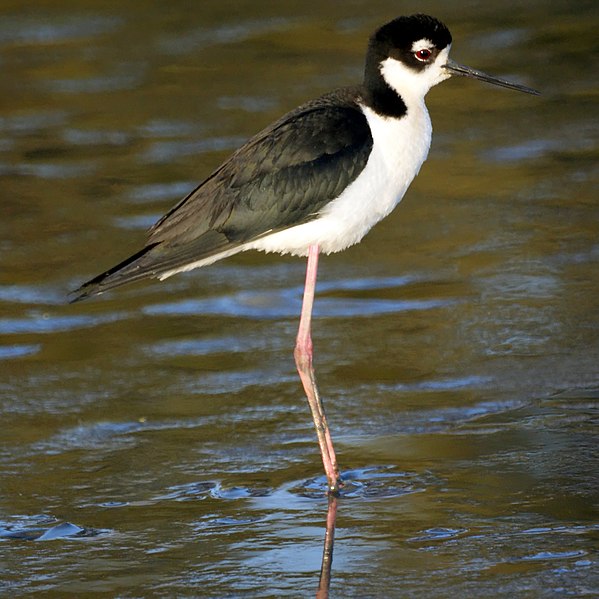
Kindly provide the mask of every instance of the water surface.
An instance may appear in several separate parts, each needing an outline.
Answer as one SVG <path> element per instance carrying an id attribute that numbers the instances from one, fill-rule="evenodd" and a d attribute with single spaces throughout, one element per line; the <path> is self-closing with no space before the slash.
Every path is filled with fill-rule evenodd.
<path id="1" fill-rule="evenodd" d="M 167 281 L 134 285 L 85 304 L 65 305 L 66 292 L 140 248 L 147 227 L 252 134 L 294 106 L 333 87 L 358 81 L 368 33 L 403 8 L 392 2 L 203 2 L 195 6 L 175 0 L 166 8 L 133 1 L 122 6 L 58 0 L 35 9 L 6 1 L 0 11 L 0 175 L 2 179 L 0 255 L 0 589 L 6 594 L 141 596 L 311 596 L 318 584 L 327 506 L 319 454 L 292 357 L 304 276 L 303 260 L 249 253 Z M 432 3 L 417 7 L 443 19 L 453 32 L 455 60 L 543 90 L 539 99 L 458 79 L 431 90 L 428 103 L 435 129 L 430 157 L 400 207 L 356 248 L 321 260 L 314 329 L 317 370 L 346 484 L 339 502 L 331 590 L 332 597 L 542 597 L 596 594 L 597 479 L 596 419 L 599 388 L 599 205 L 597 200 L 596 13 L 594 2 Z"/>

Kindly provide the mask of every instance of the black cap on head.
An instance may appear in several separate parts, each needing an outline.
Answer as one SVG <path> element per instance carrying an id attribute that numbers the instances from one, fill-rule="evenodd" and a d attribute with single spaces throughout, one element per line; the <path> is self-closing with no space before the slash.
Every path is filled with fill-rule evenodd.
<path id="1" fill-rule="evenodd" d="M 370 38 L 370 48 L 378 50 L 379 55 L 398 57 L 397 52 L 410 52 L 414 42 L 423 39 L 429 39 L 438 50 L 442 50 L 452 42 L 452 37 L 448 29 L 443 23 L 431 16 L 419 14 L 397 18 L 380 27 Z"/>

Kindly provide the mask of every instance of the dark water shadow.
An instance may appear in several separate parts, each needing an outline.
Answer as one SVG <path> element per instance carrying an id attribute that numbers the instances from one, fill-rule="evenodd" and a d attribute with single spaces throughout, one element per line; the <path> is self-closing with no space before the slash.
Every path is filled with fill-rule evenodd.
<path id="1" fill-rule="evenodd" d="M 95 537 L 107 532 L 95 529 L 82 527 L 69 522 L 58 522 L 43 516 L 36 516 L 29 518 L 25 518 L 13 523 L 0 523 L 0 539 L 7 539 L 26 541 L 49 541 L 66 539 Z"/>

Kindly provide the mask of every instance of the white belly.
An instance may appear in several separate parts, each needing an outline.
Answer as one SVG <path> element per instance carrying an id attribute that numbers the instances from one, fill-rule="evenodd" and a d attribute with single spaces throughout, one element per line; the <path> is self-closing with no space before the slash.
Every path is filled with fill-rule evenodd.
<path id="1" fill-rule="evenodd" d="M 391 212 L 402 198 L 427 156 L 430 145 L 432 129 L 430 119 L 424 103 L 409 108 L 408 114 L 399 120 L 381 117 L 368 108 L 362 108 L 368 120 L 373 136 L 373 149 L 364 169 L 357 179 L 345 189 L 343 193 L 321 210 L 319 217 L 313 221 L 264 237 L 257 241 L 244 245 L 242 249 L 251 249 L 305 256 L 310 245 L 318 244 L 322 252 L 329 253 L 340 251 L 360 241 L 373 226 Z"/>

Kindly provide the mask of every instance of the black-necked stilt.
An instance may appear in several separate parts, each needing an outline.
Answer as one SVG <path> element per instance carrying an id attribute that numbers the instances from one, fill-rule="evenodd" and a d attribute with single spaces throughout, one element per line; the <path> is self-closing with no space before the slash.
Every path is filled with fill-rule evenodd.
<path id="1" fill-rule="evenodd" d="M 209 264 L 233 254 L 253 249 L 308 257 L 304 297 L 294 356 L 312 413 L 330 493 L 336 493 L 340 484 L 339 471 L 324 409 L 318 393 L 312 361 L 311 318 L 319 252 L 337 252 L 359 242 L 369 230 L 398 204 L 427 156 L 431 140 L 431 122 L 423 99 L 430 88 L 453 75 L 462 75 L 535 95 L 535 90 L 459 65 L 448 58 L 452 37 L 446 26 L 430 16 L 417 15 L 397 18 L 378 29 L 369 40 L 363 85 L 336 90 L 293 110 L 249 140 L 203 182 L 152 227 L 145 248 L 76 290 L 73 302 L 123 284 L 148 277 L 164 279 L 174 274 Z"/>

